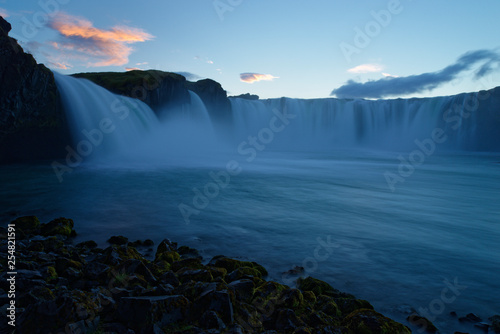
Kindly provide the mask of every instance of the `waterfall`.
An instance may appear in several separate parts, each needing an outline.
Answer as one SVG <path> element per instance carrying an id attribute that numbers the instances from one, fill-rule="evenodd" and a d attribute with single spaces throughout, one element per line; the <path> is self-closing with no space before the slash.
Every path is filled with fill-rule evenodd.
<path id="1" fill-rule="evenodd" d="M 153 111 L 145 104 L 139 100 L 114 94 L 99 86 L 85 79 L 79 79 L 55 73 L 54 74 L 73 139 L 73 150 L 90 159 L 100 158 L 126 151 L 150 132 L 158 130 L 159 122 Z"/>
<path id="2" fill-rule="evenodd" d="M 114 162 L 121 164 L 146 164 L 152 162 L 166 164 L 184 163 L 199 160 L 200 156 L 209 154 L 215 146 L 215 136 L 211 121 L 207 110 L 199 96 L 190 91 L 190 103 L 167 110 L 159 110 L 158 114 L 162 116 L 160 121 L 154 112 L 144 103 L 139 100 L 114 94 L 103 88 L 85 79 L 75 78 L 54 73 L 56 81 L 73 139 L 73 144 L 68 150 L 85 158 L 85 161 Z"/>
<path id="3" fill-rule="evenodd" d="M 500 113 L 497 106 L 499 98 L 486 92 L 484 96 L 479 93 L 460 94 L 455 96 L 417 99 L 376 100 L 313 99 L 309 100 L 285 98 L 262 100 L 248 100 L 237 98 L 231 98 L 234 122 L 234 134 L 237 140 L 244 140 L 250 135 L 255 135 L 269 127 L 270 122 L 277 112 L 291 115 L 289 121 L 284 130 L 274 134 L 272 142 L 268 146 L 281 150 L 306 150 L 310 151 L 349 148 L 360 148 L 390 150 L 406 150 L 414 148 L 416 143 L 428 139 L 439 138 L 439 148 L 449 150 L 500 151 Z"/>
<path id="4" fill-rule="evenodd" d="M 384 100 L 370 101 L 327 98 L 323 99 L 297 99 L 287 98 L 260 100 L 230 99 L 232 108 L 232 123 L 226 122 L 214 128 L 206 107 L 198 95 L 189 90 L 190 102 L 180 106 L 157 111 L 160 118 L 145 104 L 138 100 L 114 94 L 88 80 L 75 78 L 54 73 L 74 141 L 71 150 L 88 160 L 115 160 L 120 157 L 122 162 L 200 164 L 223 152 L 250 149 L 261 150 L 264 144 L 268 151 L 329 151 L 339 149 L 412 150 L 420 144 L 432 140 L 438 150 L 500 151 L 500 114 L 498 108 L 500 101 L 498 90 L 445 97 Z"/>

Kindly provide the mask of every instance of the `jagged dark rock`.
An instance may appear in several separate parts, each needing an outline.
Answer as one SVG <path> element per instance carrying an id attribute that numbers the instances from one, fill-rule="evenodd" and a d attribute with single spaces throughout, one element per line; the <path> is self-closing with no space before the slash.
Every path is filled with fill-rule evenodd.
<path id="1" fill-rule="evenodd" d="M 165 109 L 177 107 L 181 105 L 189 103 L 190 99 L 188 91 L 185 87 L 186 79 L 181 75 L 174 73 L 152 70 L 143 71 L 139 70 L 124 72 L 107 72 L 81 73 L 73 74 L 74 77 L 87 79 L 104 88 L 116 94 L 139 99 L 148 105 L 159 115 Z"/>
<path id="2" fill-rule="evenodd" d="M 244 93 L 246 94 L 242 94 L 235 96 L 230 96 L 230 98 L 239 98 L 249 100 L 258 100 L 260 96 L 248 93 Z"/>
<path id="3" fill-rule="evenodd" d="M 204 79 L 196 82 L 192 82 L 186 81 L 185 84 L 186 88 L 196 93 L 204 103 L 211 117 L 223 121 L 231 121 L 231 104 L 227 96 L 227 93 L 218 82 L 210 79 Z"/>
<path id="4" fill-rule="evenodd" d="M 205 79 L 194 82 L 186 81 L 185 77 L 179 74 L 154 70 L 140 71 L 142 70 L 135 70 L 126 72 L 109 72 L 81 73 L 73 74 L 74 77 L 87 79 L 105 88 L 114 93 L 139 99 L 147 104 L 161 117 L 169 113 L 169 109 L 173 110 L 177 107 L 190 103 L 190 96 L 188 90 L 192 91 L 200 97 L 212 118 L 227 121 L 231 120 L 231 105 L 226 92 L 218 82 L 210 79 Z"/>
<path id="5" fill-rule="evenodd" d="M 64 147 L 71 143 L 64 113 L 60 104 L 53 73 L 42 64 L 37 64 L 33 56 L 24 52 L 15 39 L 8 36 L 12 26 L 0 16 L 0 163 L 5 163 L 57 158 L 64 155 Z"/>
<path id="6" fill-rule="evenodd" d="M 297 289 L 262 279 L 268 272 L 257 263 L 232 259 L 224 256 L 215 256 L 206 266 L 198 256 L 181 259 L 178 252 L 199 253 L 165 239 L 160 243 L 154 261 L 148 260 L 129 243 L 121 245 L 113 244 L 105 249 L 96 248 L 94 242 L 85 242 L 73 245 L 67 231 L 73 225 L 71 219 L 61 218 L 42 225 L 35 216 L 17 218 L 13 223 L 25 228 L 25 238 L 18 241 L 16 250 L 18 261 L 16 288 L 17 329 L 22 333 L 85 333 L 92 332 L 143 333 L 340 333 L 410 333 L 408 328 L 374 311 L 369 303 L 334 289 L 326 282 L 310 278 L 300 280 Z M 6 265 L 6 239 L 0 239 L 2 266 Z M 0 288 L 6 290 L 6 271 L 0 274 Z M 55 236 L 42 236 L 37 234 L 49 228 Z M 240 279 L 231 281 L 242 274 Z"/>

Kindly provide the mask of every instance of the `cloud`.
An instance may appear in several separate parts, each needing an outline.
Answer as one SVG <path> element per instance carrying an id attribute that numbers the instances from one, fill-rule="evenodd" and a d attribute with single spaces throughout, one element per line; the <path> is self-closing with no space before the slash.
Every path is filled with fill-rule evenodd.
<path id="1" fill-rule="evenodd" d="M 149 63 L 147 62 L 139 62 L 135 64 L 137 66 L 146 65 Z"/>
<path id="2" fill-rule="evenodd" d="M 108 30 L 95 28 L 91 22 L 83 18 L 74 16 L 60 12 L 52 18 L 48 26 L 60 33 L 58 42 L 49 42 L 48 45 L 53 51 L 63 53 L 69 59 L 86 59 L 88 67 L 111 66 L 120 66 L 128 63 L 128 57 L 133 50 L 129 45 L 134 43 L 147 41 L 155 37 L 141 29 L 125 26 L 115 26 Z"/>
<path id="3" fill-rule="evenodd" d="M 240 79 L 242 82 L 251 83 L 264 80 L 269 81 L 271 81 L 276 78 L 280 78 L 269 74 L 249 73 L 241 73 L 240 75 Z"/>
<path id="4" fill-rule="evenodd" d="M 63 69 L 65 70 L 70 68 L 72 67 L 67 64 L 55 62 L 49 62 L 48 65 L 50 65 L 51 68 Z"/>
<path id="5" fill-rule="evenodd" d="M 347 72 L 360 74 L 361 73 L 379 72 L 383 70 L 383 66 L 378 64 L 363 64 L 347 70 Z"/>
<path id="6" fill-rule="evenodd" d="M 426 73 L 404 77 L 388 77 L 381 79 L 362 83 L 350 80 L 344 85 L 333 90 L 330 94 L 340 98 L 381 98 L 389 96 L 398 96 L 424 92 L 432 90 L 455 79 L 461 73 L 471 69 L 474 65 L 480 65 L 474 76 L 476 80 L 499 69 L 500 61 L 500 54 L 492 50 L 478 50 L 468 52 L 459 57 L 455 63 L 446 67 L 439 71 Z"/>
<path id="7" fill-rule="evenodd" d="M 141 68 L 133 67 L 125 67 L 125 70 L 128 71 L 141 70 L 142 72 L 142 69 Z"/>
<path id="8" fill-rule="evenodd" d="M 382 72 L 381 74 L 385 77 L 391 77 L 396 78 L 400 76 L 394 75 L 387 73 Z"/>
<path id="9" fill-rule="evenodd" d="M 9 17 L 9 15 L 7 11 L 8 10 L 3 9 L 5 8 L 0 8 L 0 17 L 1 15 L 4 19 L 5 18 Z"/>

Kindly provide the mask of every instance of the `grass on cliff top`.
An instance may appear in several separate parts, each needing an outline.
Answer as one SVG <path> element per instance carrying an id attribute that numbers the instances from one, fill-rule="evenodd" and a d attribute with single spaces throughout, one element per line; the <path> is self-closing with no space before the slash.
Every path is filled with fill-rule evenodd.
<path id="1" fill-rule="evenodd" d="M 134 71 L 120 72 L 100 72 L 82 73 L 72 74 L 73 77 L 88 79 L 98 85 L 119 94 L 126 95 L 130 95 L 132 89 L 139 87 L 155 87 L 166 78 L 169 77 L 175 80 L 184 82 L 186 79 L 181 75 L 175 73 L 159 71 L 160 70 L 149 70 L 145 71 L 139 70 L 132 70 Z"/>

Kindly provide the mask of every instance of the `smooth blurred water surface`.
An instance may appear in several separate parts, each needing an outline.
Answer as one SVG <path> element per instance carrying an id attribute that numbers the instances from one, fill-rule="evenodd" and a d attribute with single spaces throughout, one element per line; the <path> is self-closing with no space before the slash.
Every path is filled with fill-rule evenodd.
<path id="1" fill-rule="evenodd" d="M 211 180 L 209 173 L 224 170 L 228 157 L 210 162 L 204 167 L 177 167 L 173 165 L 139 165 L 95 164 L 83 165 L 64 175 L 64 182 L 59 182 L 48 162 L 37 166 L 17 165 L 0 167 L 1 173 L 0 205 L 3 225 L 20 215 L 36 215 L 44 222 L 62 216 L 73 218 L 78 235 L 76 242 L 93 238 L 103 247 L 108 236 L 122 234 L 132 240 L 151 238 L 157 243 L 166 237 L 201 250 L 205 258 L 220 254 L 254 260 L 268 268 L 271 279 L 281 281 L 289 276 L 281 274 L 296 265 L 306 266 L 306 274 L 325 280 L 338 289 L 368 300 L 381 312 L 404 323 L 407 309 L 428 308 L 441 294 L 446 285 L 443 280 L 458 281 L 460 286 L 466 286 L 452 303 L 447 303 L 434 322 L 438 327 L 459 329 L 458 321 L 449 316 L 450 310 L 462 315 L 473 312 L 485 318 L 500 312 L 500 156 L 491 154 L 438 154 L 428 157 L 404 183 L 398 183 L 394 192 L 390 191 L 384 176 L 385 171 L 397 173 L 399 152 L 336 151 L 329 153 L 283 153 L 261 152 L 252 163 L 235 155 L 242 169 L 198 215 L 192 215 L 188 225 L 177 207 L 182 203 L 193 206 L 193 188 L 202 189 Z M 316 250 L 320 244 L 318 239 L 332 243 L 331 254 Z"/>

